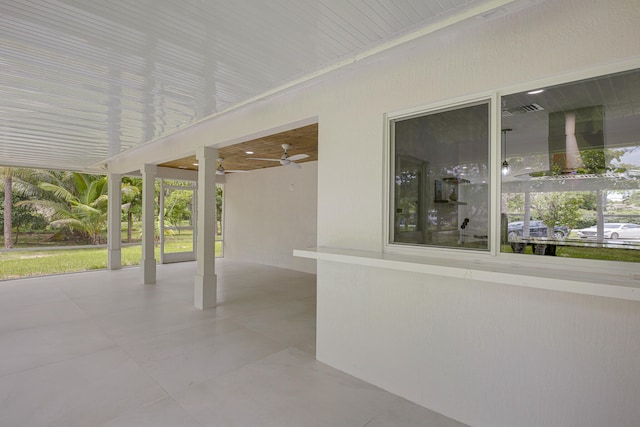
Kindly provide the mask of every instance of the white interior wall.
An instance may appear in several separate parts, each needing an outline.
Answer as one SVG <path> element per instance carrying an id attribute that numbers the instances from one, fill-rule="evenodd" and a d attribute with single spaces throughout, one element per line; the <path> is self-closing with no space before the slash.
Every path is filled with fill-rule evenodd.
<path id="1" fill-rule="evenodd" d="M 323 261 L 318 263 L 318 359 L 446 415 L 476 426 L 569 426 L 636 425 L 640 415 L 640 371 L 635 360 L 640 339 L 640 304 L 635 302 L 378 269 Z M 536 81 L 571 72 L 576 79 L 630 60 L 640 67 L 640 3 L 636 0 L 595 1 L 573 0 L 546 0 L 508 16 L 457 25 L 355 65 L 317 83 L 204 123 L 139 151 L 139 158 L 172 157 L 201 145 L 220 144 L 317 116 L 319 123 L 318 203 L 318 245 L 378 252 L 383 248 L 384 129 L 384 114 L 472 95 L 488 94 L 512 85 Z M 243 204 L 256 208 L 248 199 L 261 197 L 256 176 L 238 177 L 237 188 L 251 189 L 251 193 L 235 192 Z M 264 216 L 262 208 L 244 212 L 245 223 L 259 224 Z M 114 172 L 134 169 L 127 159 L 117 159 Z M 249 232 L 242 240 L 252 241 Z M 233 203 L 230 186 L 228 203 Z"/>
<path id="2" fill-rule="evenodd" d="M 249 173 L 226 174 L 224 216 L 224 258 L 254 262 L 312 273 L 316 273 L 316 263 L 312 260 L 293 257 L 293 249 L 315 247 L 317 243 L 317 162 L 301 163 L 302 169 L 286 166 L 256 170 Z"/>

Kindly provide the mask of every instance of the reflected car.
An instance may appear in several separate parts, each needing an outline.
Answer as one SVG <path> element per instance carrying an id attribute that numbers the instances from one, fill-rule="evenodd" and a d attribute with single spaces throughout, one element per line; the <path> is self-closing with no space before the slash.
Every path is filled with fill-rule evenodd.
<path id="1" fill-rule="evenodd" d="M 529 237 L 548 237 L 548 227 L 543 221 L 537 220 L 531 220 L 529 223 Z M 524 221 L 516 221 L 508 223 L 508 238 L 512 240 L 524 234 Z M 554 229 L 553 237 L 557 239 L 564 239 L 568 234 L 568 230 L 566 226 L 555 226 Z"/>
<path id="2" fill-rule="evenodd" d="M 640 239 L 640 225 L 629 223 L 604 223 L 603 237 L 606 239 Z M 578 237 L 586 239 L 590 238 L 595 239 L 597 236 L 597 228 L 595 225 L 591 227 L 577 230 Z"/>

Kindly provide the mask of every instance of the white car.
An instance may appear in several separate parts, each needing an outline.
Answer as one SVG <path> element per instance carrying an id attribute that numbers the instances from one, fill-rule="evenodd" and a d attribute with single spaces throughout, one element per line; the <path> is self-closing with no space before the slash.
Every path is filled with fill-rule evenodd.
<path id="1" fill-rule="evenodd" d="M 640 239 L 640 225 L 629 223 L 604 223 L 604 239 Z M 593 226 L 588 228 L 577 230 L 578 237 L 583 238 L 597 238 L 597 226 Z"/>

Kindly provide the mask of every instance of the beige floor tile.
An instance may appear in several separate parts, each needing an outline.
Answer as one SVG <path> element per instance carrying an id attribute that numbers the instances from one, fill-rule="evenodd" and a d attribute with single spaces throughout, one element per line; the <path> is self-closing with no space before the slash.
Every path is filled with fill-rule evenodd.
<path id="1" fill-rule="evenodd" d="M 137 408 L 118 417 L 104 424 L 104 427 L 200 427 L 203 425 L 198 422 L 170 397 L 156 402 Z"/>
<path id="2" fill-rule="evenodd" d="M 292 349 L 288 349 L 234 371 L 224 376 L 190 388 L 174 398 L 203 424 L 209 426 L 248 426 L 252 425 L 271 426 L 364 426 L 382 407 L 389 406 L 395 401 L 396 397 L 368 384 L 321 364 L 305 353 Z"/>
<path id="3" fill-rule="evenodd" d="M 0 333 L 0 372 L 0 376 L 69 359 L 113 347 L 116 345 L 94 322 L 85 320 L 77 320 L 11 332 Z"/>
<path id="4" fill-rule="evenodd" d="M 168 396 L 133 360 L 120 349 L 114 348 L 7 376 L 0 377 L 0 426 L 58 426 L 65 427 L 82 426 L 98 426 L 124 412 Z"/>
<path id="5" fill-rule="evenodd" d="M 34 305 L 6 307 L 0 311 L 0 334 L 7 332 L 46 326 L 75 320 L 84 319 L 88 317 L 86 313 L 79 309 L 76 304 L 68 300 L 62 300 L 60 301 L 40 302 Z"/>
<path id="6" fill-rule="evenodd" d="M 122 346 L 162 387 L 172 394 L 190 386 L 216 377 L 283 349 L 285 346 L 227 320 L 220 320 L 213 323 L 157 336 Z"/>

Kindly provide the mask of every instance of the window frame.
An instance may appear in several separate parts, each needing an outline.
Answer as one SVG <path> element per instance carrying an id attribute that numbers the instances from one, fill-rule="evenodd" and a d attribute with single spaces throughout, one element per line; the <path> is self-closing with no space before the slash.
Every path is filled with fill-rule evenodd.
<path id="1" fill-rule="evenodd" d="M 464 258 L 472 258 L 479 257 L 483 258 L 495 256 L 499 248 L 492 237 L 495 232 L 495 219 L 498 215 L 492 202 L 497 193 L 497 185 L 496 178 L 492 172 L 496 165 L 496 156 L 500 154 L 495 151 L 496 145 L 495 136 L 497 127 L 496 114 L 498 108 L 496 92 L 464 97 L 446 102 L 439 102 L 402 110 L 384 115 L 384 174 L 383 195 L 384 243 L 383 252 L 398 255 L 447 257 L 451 254 L 458 254 Z M 394 127 L 396 121 L 420 117 L 482 104 L 487 105 L 489 115 L 488 120 L 489 135 L 487 148 L 488 154 L 487 158 L 489 171 L 488 200 L 487 249 L 478 250 L 422 244 L 406 244 L 393 242 L 393 225 L 394 217 L 390 211 L 395 204 L 395 187 L 394 183 L 395 161 L 395 139 Z"/>

